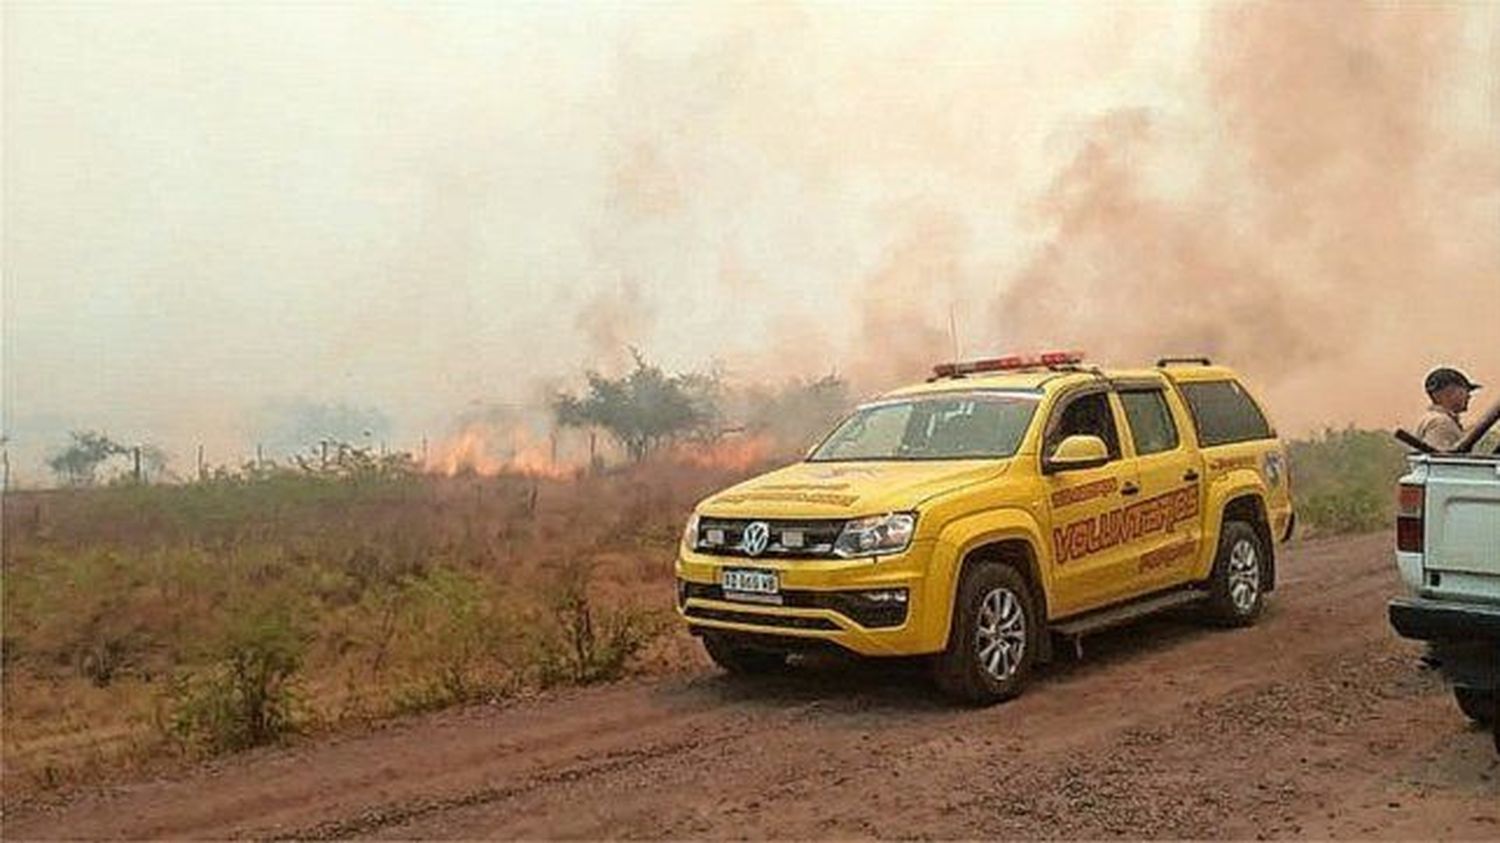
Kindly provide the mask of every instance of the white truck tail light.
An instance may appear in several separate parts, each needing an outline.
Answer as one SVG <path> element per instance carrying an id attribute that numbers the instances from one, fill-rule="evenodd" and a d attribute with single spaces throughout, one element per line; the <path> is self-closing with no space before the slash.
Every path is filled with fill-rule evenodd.
<path id="1" fill-rule="evenodd" d="M 1402 484 L 1398 486 L 1397 507 L 1397 550 L 1402 552 L 1421 553 L 1424 549 L 1424 526 L 1425 486 L 1414 484 Z"/>

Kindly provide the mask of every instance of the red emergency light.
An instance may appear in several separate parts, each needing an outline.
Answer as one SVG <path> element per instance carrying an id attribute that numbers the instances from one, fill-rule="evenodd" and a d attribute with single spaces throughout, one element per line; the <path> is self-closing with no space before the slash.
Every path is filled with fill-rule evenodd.
<path id="1" fill-rule="evenodd" d="M 988 372 L 1009 371 L 1043 368 L 1052 368 L 1078 365 L 1085 359 L 1082 351 L 1053 351 L 1034 356 L 1010 355 L 1001 357 L 940 364 L 934 366 L 933 372 L 934 378 L 950 378 Z"/>
<path id="2" fill-rule="evenodd" d="M 1041 354 L 1039 358 L 1042 365 L 1048 367 L 1077 365 L 1082 363 L 1085 357 L 1083 351 L 1054 351 Z"/>

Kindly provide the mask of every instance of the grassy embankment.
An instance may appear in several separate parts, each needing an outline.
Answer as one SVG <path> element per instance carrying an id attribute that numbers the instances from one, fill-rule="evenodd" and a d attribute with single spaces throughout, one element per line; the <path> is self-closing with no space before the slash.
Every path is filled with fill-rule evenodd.
<path id="1" fill-rule="evenodd" d="M 605 680 L 634 672 L 668 669 L 698 657 L 690 641 L 669 620 L 672 554 L 686 510 L 695 499 L 735 479 L 733 472 L 662 464 L 577 481 L 411 475 L 330 477 L 283 474 L 194 484 L 12 494 L 4 512 L 4 768 L 8 795 L 88 779 L 156 759 L 232 751 L 301 731 L 316 731 L 470 701 L 504 698 L 551 685 Z M 1328 534 L 1381 528 L 1391 520 L 1392 484 L 1404 466 L 1400 448 L 1381 432 L 1339 431 L 1291 445 L 1292 478 L 1305 533 Z"/>

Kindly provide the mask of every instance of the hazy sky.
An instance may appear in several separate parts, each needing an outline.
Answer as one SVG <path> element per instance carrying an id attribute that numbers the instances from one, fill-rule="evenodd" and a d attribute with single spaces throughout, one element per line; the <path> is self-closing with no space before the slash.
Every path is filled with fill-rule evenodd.
<path id="1" fill-rule="evenodd" d="M 908 324 L 945 327 L 952 308 L 966 352 L 1001 346 L 991 305 L 1053 235 L 1035 216 L 1099 115 L 1135 108 L 1165 127 L 1169 149 L 1201 154 L 1217 140 L 1216 93 L 1204 72 L 1208 7 L 1123 4 L 886 5 L 411 4 L 7 4 L 4 23 L 4 423 L 24 469 L 75 428 L 102 428 L 123 439 L 161 442 L 182 462 L 198 442 L 226 461 L 269 435 L 289 406 L 377 407 L 398 444 L 442 429 L 471 402 L 528 401 L 586 368 L 620 366 L 628 342 L 673 369 L 717 361 L 746 376 L 870 371 L 869 381 L 921 376 L 920 366 L 870 367 L 887 343 L 901 346 Z M 1496 150 L 1495 11 L 1461 14 L 1441 118 L 1479 136 L 1464 156 Z M 1445 348 L 1483 375 L 1500 378 L 1498 344 L 1473 337 Z M 1500 267 L 1496 236 L 1470 233 L 1471 269 Z M 1164 166 L 1154 180 L 1168 193 L 1203 173 Z M 1348 421 L 1362 411 L 1352 403 L 1300 421 Z M 1489 191 L 1461 211 L 1478 219 L 1498 207 Z"/>

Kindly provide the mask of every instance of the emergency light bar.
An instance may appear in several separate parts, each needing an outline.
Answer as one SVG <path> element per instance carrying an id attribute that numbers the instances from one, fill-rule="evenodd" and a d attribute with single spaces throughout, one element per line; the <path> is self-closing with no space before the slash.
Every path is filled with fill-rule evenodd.
<path id="1" fill-rule="evenodd" d="M 1001 357 L 940 364 L 933 367 L 933 379 L 959 377 L 978 373 L 1072 366 L 1080 364 L 1084 359 L 1084 353 L 1080 351 L 1053 351 L 1034 356 L 1012 355 Z"/>

